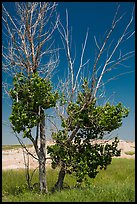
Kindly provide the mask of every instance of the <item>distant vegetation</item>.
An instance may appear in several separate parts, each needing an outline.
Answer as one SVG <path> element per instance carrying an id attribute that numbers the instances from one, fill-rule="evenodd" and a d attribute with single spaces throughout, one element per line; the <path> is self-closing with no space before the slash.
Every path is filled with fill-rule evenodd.
<path id="1" fill-rule="evenodd" d="M 3 145 L 2 148 L 2 150 L 6 150 L 15 149 L 22 148 L 21 145 Z M 33 147 L 33 145 L 29 144 L 31 145 L 25 145 L 29 148 L 30 147 Z"/>
<path id="2" fill-rule="evenodd" d="M 134 155 L 135 153 L 135 151 L 128 151 L 123 153 L 127 154 L 125 155 Z"/>
<path id="3" fill-rule="evenodd" d="M 47 170 L 47 180 L 49 188 L 49 193 L 42 195 L 38 193 L 37 185 L 30 191 L 27 189 L 25 177 L 25 172 L 22 170 L 7 170 L 2 172 L 2 201 L 5 202 L 30 202 L 28 201 L 35 202 L 77 202 L 119 202 L 135 202 L 135 164 L 134 159 L 126 159 L 116 158 L 112 160 L 112 165 L 108 166 L 107 170 L 101 170 L 95 179 L 89 179 L 88 182 L 90 183 L 83 183 L 81 187 L 76 187 L 76 178 L 72 175 L 66 175 L 64 183 L 64 189 L 60 192 L 51 193 L 51 190 L 55 183 L 57 179 L 59 169 L 56 170 L 50 169 Z M 34 175 L 32 183 L 38 183 L 38 171 Z"/>

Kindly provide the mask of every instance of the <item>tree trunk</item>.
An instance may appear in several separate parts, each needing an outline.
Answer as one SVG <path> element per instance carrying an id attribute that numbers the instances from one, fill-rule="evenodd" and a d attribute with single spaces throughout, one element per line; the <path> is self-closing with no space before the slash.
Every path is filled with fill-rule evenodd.
<path id="1" fill-rule="evenodd" d="M 39 156 L 39 177 L 40 189 L 41 193 L 45 192 L 47 193 L 48 191 L 46 179 L 46 158 L 45 160 L 46 156 L 46 151 L 45 149 L 46 145 L 45 130 L 45 120 L 44 111 L 41 107 L 41 109 L 40 113 L 42 118 L 40 124 L 40 141 Z"/>
<path id="2" fill-rule="evenodd" d="M 52 188 L 53 193 L 55 190 L 61 190 L 63 187 L 63 183 L 65 176 L 65 164 L 62 162 L 60 171 L 58 177 L 58 179 L 53 189 Z"/>
<path id="3" fill-rule="evenodd" d="M 46 173 L 45 162 L 45 158 L 41 153 L 40 151 L 39 155 L 40 153 L 39 158 L 39 177 L 40 191 L 42 193 L 47 193 L 48 192 L 46 178 Z"/>

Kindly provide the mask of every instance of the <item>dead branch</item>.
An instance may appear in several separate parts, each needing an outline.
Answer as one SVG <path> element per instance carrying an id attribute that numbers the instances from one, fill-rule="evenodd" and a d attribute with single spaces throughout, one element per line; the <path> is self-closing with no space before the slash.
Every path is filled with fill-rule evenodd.
<path id="1" fill-rule="evenodd" d="M 5 30 L 4 33 L 9 36 L 9 40 L 10 44 L 6 50 L 4 45 L 3 48 L 3 71 L 12 72 L 13 76 L 17 71 L 17 69 L 26 71 L 28 75 L 32 72 L 34 73 L 41 64 L 41 59 L 46 55 L 49 59 L 49 67 L 52 69 L 45 70 L 45 72 L 50 73 L 56 68 L 51 66 L 51 60 L 48 54 L 51 53 L 54 55 L 60 49 L 53 49 L 53 43 L 50 43 L 51 37 L 52 39 L 53 34 L 57 27 L 58 23 L 58 16 L 54 15 L 56 11 L 57 2 L 31 2 L 33 3 L 25 2 L 16 2 L 16 10 L 18 14 L 19 18 L 15 19 L 11 16 L 3 5 L 2 6 L 3 15 L 2 17 Z M 43 51 L 44 45 L 48 45 L 48 50 Z M 59 60 L 56 57 L 55 60 Z M 52 20 L 52 24 L 50 23 Z M 52 60 L 53 63 L 53 56 Z"/>

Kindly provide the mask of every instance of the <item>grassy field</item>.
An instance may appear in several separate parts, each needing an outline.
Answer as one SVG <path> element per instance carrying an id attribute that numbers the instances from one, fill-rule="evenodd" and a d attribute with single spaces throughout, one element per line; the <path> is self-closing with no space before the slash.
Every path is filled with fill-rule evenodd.
<path id="1" fill-rule="evenodd" d="M 99 173 L 95 179 L 89 179 L 89 185 L 84 184 L 79 188 L 75 187 L 76 183 L 75 178 L 71 175 L 66 175 L 64 185 L 64 189 L 60 192 L 50 193 L 51 189 L 54 185 L 56 181 L 57 177 L 57 170 L 47 169 L 47 179 L 49 190 L 48 194 L 42 195 L 36 192 L 36 188 L 31 191 L 28 190 L 25 184 L 25 174 L 24 170 L 7 170 L 2 172 L 2 201 L 5 202 L 30 202 L 28 201 L 35 202 L 135 202 L 135 159 L 119 159 L 115 158 L 117 159 L 113 159 L 112 164 L 108 166 L 107 170 L 103 170 Z M 32 183 L 38 183 L 38 171 L 34 175 Z"/>

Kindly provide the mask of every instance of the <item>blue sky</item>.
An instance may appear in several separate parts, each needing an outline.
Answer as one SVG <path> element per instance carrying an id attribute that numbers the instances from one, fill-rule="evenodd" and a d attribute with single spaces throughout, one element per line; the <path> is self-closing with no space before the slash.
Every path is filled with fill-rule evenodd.
<path id="1" fill-rule="evenodd" d="M 76 49 L 77 57 L 75 69 L 77 70 L 77 64 L 79 60 L 79 56 L 81 48 L 81 44 L 83 43 L 87 29 L 89 27 L 89 35 L 87 44 L 87 48 L 85 54 L 85 58 L 90 58 L 90 66 L 93 67 L 94 56 L 95 52 L 95 48 L 94 35 L 97 39 L 101 39 L 105 32 L 110 26 L 114 16 L 116 10 L 117 4 L 114 2 L 59 2 L 58 5 L 57 10 L 60 14 L 61 19 L 63 24 L 65 25 L 65 12 L 67 7 L 69 15 L 69 23 L 73 29 L 72 33 L 73 39 L 73 46 L 76 45 Z M 112 81 L 106 85 L 106 96 L 109 97 L 112 93 L 116 93 L 111 98 L 115 103 L 122 102 L 124 106 L 128 107 L 130 110 L 129 116 L 123 120 L 123 125 L 120 129 L 115 132 L 115 135 L 117 132 L 120 139 L 135 141 L 135 57 L 128 60 L 125 64 L 131 67 L 125 70 L 134 71 L 133 73 L 128 74 L 121 76 L 116 80 Z M 133 8 L 133 2 L 120 2 L 120 14 L 127 12 L 123 20 L 113 34 L 114 42 L 123 30 L 125 25 L 130 18 L 131 13 Z M 18 143 L 14 135 L 11 134 L 11 130 L 8 126 L 3 123 L 2 126 L 2 144 L 14 144 Z M 8 119 L 11 113 L 10 101 L 7 97 L 6 99 L 2 99 L 2 120 L 9 123 Z M 135 45 L 135 40 L 133 35 L 127 42 L 123 43 L 121 47 L 126 54 L 127 48 L 129 51 L 134 49 Z M 62 77 L 65 72 L 66 61 L 64 59 L 64 55 L 62 52 L 60 56 L 61 61 L 58 68 L 58 72 L 56 76 Z M 4 3 L 8 11 L 13 15 L 14 15 L 13 9 L 15 4 L 11 2 L 6 2 L 8 3 Z M 123 72 L 125 68 L 120 68 L 113 73 L 113 75 L 119 73 L 119 70 Z M 134 29 L 134 23 L 131 28 Z M 5 77 L 3 74 L 3 81 Z M 55 82 L 53 80 L 53 85 Z M 106 76 L 110 77 L 111 75 Z"/>

